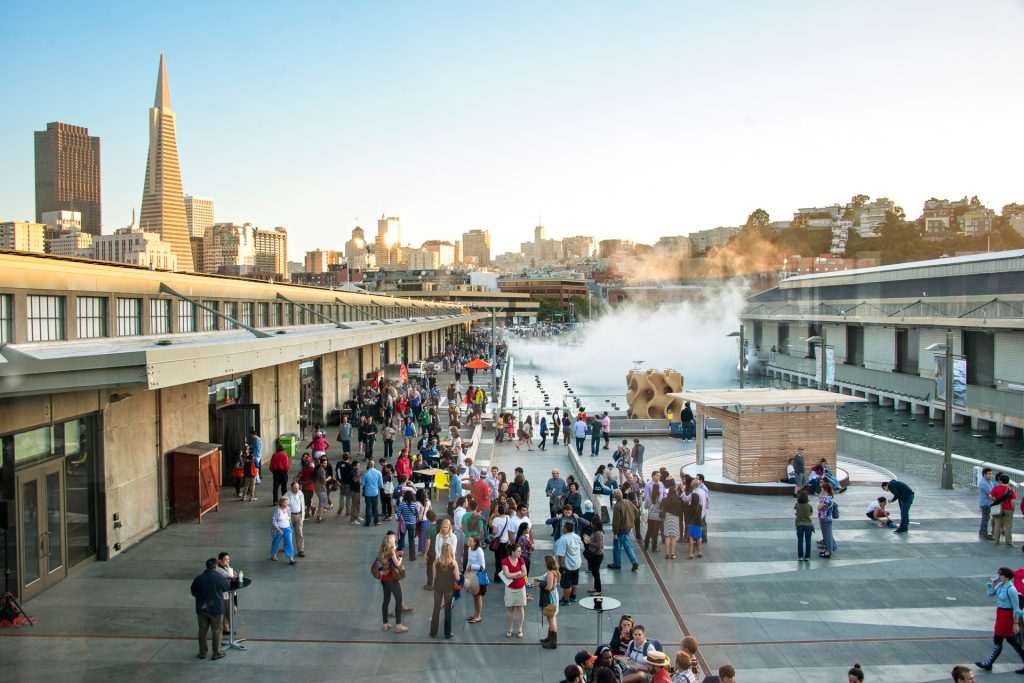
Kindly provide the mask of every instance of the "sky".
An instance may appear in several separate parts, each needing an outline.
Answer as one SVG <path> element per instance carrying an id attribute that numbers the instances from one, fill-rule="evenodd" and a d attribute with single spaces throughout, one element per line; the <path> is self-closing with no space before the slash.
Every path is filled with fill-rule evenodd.
<path id="1" fill-rule="evenodd" d="M 998 211 L 1004 203 L 1024 201 L 1020 170 L 1024 92 L 1020 87 L 1022 0 L 809 2 L 407 2 L 0 2 L 0 221 L 34 218 L 33 132 L 53 120 L 87 127 L 101 138 L 104 233 L 126 225 L 140 205 L 148 142 L 147 111 L 152 105 L 160 53 L 166 53 L 185 192 L 215 199 L 217 220 L 288 227 L 290 260 L 315 247 L 341 249 L 356 223 L 372 234 L 379 215 L 400 216 L 403 242 L 459 238 L 466 229 L 485 228 L 491 232 L 492 253 L 518 249 L 540 219 L 552 238 L 583 234 L 653 243 L 658 237 L 741 223 L 760 206 L 776 220 L 788 220 L 797 208 L 848 201 L 852 195 L 889 196 L 916 218 L 925 198 L 976 195 Z"/>

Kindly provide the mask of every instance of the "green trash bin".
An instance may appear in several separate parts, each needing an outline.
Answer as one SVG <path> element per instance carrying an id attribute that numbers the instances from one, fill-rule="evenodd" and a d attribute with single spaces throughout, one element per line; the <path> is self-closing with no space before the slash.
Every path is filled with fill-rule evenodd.
<path id="1" fill-rule="evenodd" d="M 279 438 L 283 451 L 287 454 L 289 458 L 294 458 L 296 454 L 296 445 L 298 441 L 298 435 L 294 433 L 287 433 L 281 435 Z"/>

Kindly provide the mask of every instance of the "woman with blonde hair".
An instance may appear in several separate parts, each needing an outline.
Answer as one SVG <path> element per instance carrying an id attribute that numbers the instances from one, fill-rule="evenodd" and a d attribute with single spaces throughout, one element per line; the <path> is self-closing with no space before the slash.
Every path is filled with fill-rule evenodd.
<path id="1" fill-rule="evenodd" d="M 435 573 L 433 586 L 434 596 L 433 608 L 430 625 L 430 637 L 437 637 L 439 616 L 442 605 L 444 609 L 444 630 L 446 639 L 452 639 L 452 608 L 455 586 L 459 580 L 460 574 L 451 545 L 445 544 L 441 549 L 440 554 L 435 565 Z"/>
<path id="2" fill-rule="evenodd" d="M 544 576 L 534 579 L 540 590 L 540 597 L 539 604 L 543 615 L 548 621 L 548 636 L 540 641 L 544 649 L 555 649 L 557 645 L 557 616 L 559 609 L 559 603 L 558 590 L 560 582 L 560 574 L 557 561 L 553 555 L 545 555 L 544 562 L 546 571 Z"/>
<path id="3" fill-rule="evenodd" d="M 382 614 L 383 630 L 388 631 L 392 627 L 388 621 L 389 604 L 392 594 L 395 598 L 395 614 L 396 624 L 395 629 L 397 633 L 403 633 L 408 631 L 407 627 L 401 624 L 401 617 L 403 610 L 403 602 L 401 584 L 401 580 L 405 575 L 405 571 L 402 565 L 402 553 L 396 549 L 396 537 L 388 532 L 380 543 L 376 558 L 376 567 L 383 590 Z"/>

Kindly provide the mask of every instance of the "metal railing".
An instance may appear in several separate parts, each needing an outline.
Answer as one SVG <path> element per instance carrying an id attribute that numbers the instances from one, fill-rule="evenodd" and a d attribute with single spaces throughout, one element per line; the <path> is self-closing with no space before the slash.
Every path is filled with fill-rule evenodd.
<path id="1" fill-rule="evenodd" d="M 916 475 L 938 481 L 942 467 L 943 455 L 942 451 L 846 427 L 837 427 L 837 448 L 843 454 L 896 472 Z M 1008 474 L 1020 493 L 1024 488 L 1024 471 L 1006 466 L 959 455 L 952 454 L 954 487 L 976 490 L 978 472 L 984 467 Z"/>

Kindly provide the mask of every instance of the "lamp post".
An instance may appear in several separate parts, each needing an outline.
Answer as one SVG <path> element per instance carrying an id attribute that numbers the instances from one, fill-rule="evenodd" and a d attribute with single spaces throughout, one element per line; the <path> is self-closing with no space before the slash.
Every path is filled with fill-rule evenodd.
<path id="1" fill-rule="evenodd" d="M 951 451 L 953 412 L 953 335 L 952 331 L 947 331 L 946 343 L 934 343 L 925 348 L 929 351 L 945 351 L 945 374 L 944 378 L 945 386 L 944 427 L 944 454 L 942 468 L 940 476 L 940 486 L 944 489 L 953 489 L 953 481 Z"/>
<path id="2" fill-rule="evenodd" d="M 744 389 L 744 362 L 745 358 L 744 349 L 744 325 L 740 323 L 739 331 L 729 333 L 726 337 L 739 337 L 739 349 L 738 353 L 739 357 L 739 388 Z"/>
<path id="3" fill-rule="evenodd" d="M 826 361 L 826 343 L 824 329 L 821 335 L 817 335 L 810 337 L 805 340 L 809 343 L 815 343 L 820 345 L 819 360 L 821 374 L 819 382 L 819 390 L 828 390 L 827 377 L 826 372 L 827 368 Z"/>

